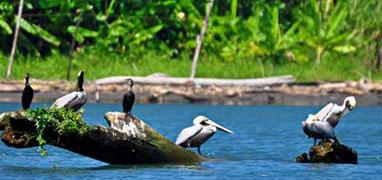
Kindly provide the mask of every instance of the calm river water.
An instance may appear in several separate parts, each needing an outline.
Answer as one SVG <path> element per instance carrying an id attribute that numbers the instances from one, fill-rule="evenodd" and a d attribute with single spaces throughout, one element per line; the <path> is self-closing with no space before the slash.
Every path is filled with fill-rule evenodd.
<path id="1" fill-rule="evenodd" d="M 150 178 L 161 179 L 229 179 L 278 178 L 282 179 L 309 178 L 317 179 L 322 177 L 327 178 L 381 179 L 382 165 L 382 107 L 358 107 L 348 114 L 336 128 L 337 135 L 343 143 L 357 150 L 359 155 L 359 165 L 333 164 L 303 164 L 295 163 L 295 157 L 303 152 L 307 151 L 314 141 L 307 139 L 302 131 L 300 122 L 305 119 L 308 113 L 316 112 L 320 107 L 292 106 L 223 106 L 201 105 L 137 105 L 132 112 L 171 140 L 175 140 L 181 129 L 191 125 L 193 118 L 197 115 L 202 114 L 232 130 L 236 134 L 230 135 L 219 132 L 202 146 L 202 153 L 214 160 L 192 165 L 153 165 L 113 166 L 54 147 L 48 147 L 49 157 L 41 157 L 36 148 L 24 149 L 16 149 L 7 147 L 0 142 L 0 179 L 12 179 L 16 178 L 31 179 L 79 179 L 104 179 L 109 178 L 118 179 L 135 178 L 146 179 Z M 117 111 L 121 109 L 119 104 L 88 104 L 85 108 L 85 113 L 84 117 L 89 124 L 106 124 L 102 117 L 106 111 Z M 0 112 L 16 110 L 20 105 L 16 103 L 0 103 Z M 39 103 L 33 107 L 44 105 Z"/>

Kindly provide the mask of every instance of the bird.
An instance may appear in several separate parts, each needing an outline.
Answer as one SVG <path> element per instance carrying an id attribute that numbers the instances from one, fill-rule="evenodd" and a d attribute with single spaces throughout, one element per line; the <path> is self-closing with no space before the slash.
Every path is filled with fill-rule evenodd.
<path id="1" fill-rule="evenodd" d="M 33 88 L 30 86 L 29 81 L 29 73 L 27 73 L 25 77 L 25 81 L 24 88 L 22 95 L 21 100 L 22 107 L 24 111 L 29 109 L 33 98 L 34 94 Z"/>
<path id="2" fill-rule="evenodd" d="M 340 118 L 347 114 L 348 113 L 352 110 L 353 110 L 356 105 L 356 100 L 354 96 L 348 96 L 350 97 L 346 97 L 342 105 L 338 105 L 333 103 L 330 103 L 323 107 L 315 116 L 321 121 L 326 121 L 334 128 L 336 127 L 339 122 Z"/>
<path id="3" fill-rule="evenodd" d="M 80 71 L 78 74 L 77 78 L 76 87 L 75 91 L 74 91 L 59 98 L 55 101 L 51 107 L 58 108 L 66 108 L 70 109 L 74 111 L 78 111 L 86 102 L 87 98 L 83 88 L 84 76 L 84 71 Z"/>
<path id="4" fill-rule="evenodd" d="M 128 88 L 127 92 L 124 94 L 123 99 L 122 105 L 123 109 L 123 112 L 127 114 L 131 114 L 132 107 L 133 107 L 135 99 L 135 95 L 133 91 L 132 92 L 132 88 L 134 84 L 133 80 L 130 78 L 127 79 Z"/>
<path id="5" fill-rule="evenodd" d="M 321 121 L 314 115 L 310 114 L 308 118 L 304 121 L 300 122 L 302 123 L 304 133 L 309 137 L 307 138 L 312 138 L 315 140 L 314 141 L 313 145 L 317 145 L 316 144 L 317 139 L 330 140 L 334 140 L 334 142 L 337 142 L 338 141 L 335 134 L 334 129 L 331 124 L 327 121 Z"/>
<path id="6" fill-rule="evenodd" d="M 193 147 L 197 147 L 198 152 L 201 156 L 200 146 L 205 143 L 208 139 L 214 135 L 217 130 L 218 129 L 224 132 L 231 134 L 233 134 L 234 133 L 230 130 L 214 122 L 208 118 L 204 116 L 197 116 L 193 121 L 193 126 L 183 129 L 179 134 L 176 140 L 175 144 L 185 148 Z"/>

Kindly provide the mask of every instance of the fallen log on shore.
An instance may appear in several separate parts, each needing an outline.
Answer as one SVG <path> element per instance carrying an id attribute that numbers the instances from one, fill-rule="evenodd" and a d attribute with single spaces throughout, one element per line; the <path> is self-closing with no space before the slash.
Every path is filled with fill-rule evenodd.
<path id="1" fill-rule="evenodd" d="M 175 77 L 165 77 L 159 76 L 161 77 L 153 76 L 142 77 L 128 76 L 120 76 L 110 77 L 99 79 L 95 81 L 96 85 L 118 84 L 125 83 L 127 78 L 132 78 L 135 83 L 139 84 L 162 85 L 179 85 L 190 84 L 190 83 L 201 86 L 213 86 L 211 85 L 218 86 L 266 86 L 293 83 L 295 82 L 294 78 L 290 74 L 285 76 L 271 77 L 267 78 L 245 79 L 227 79 L 205 78 L 195 78 L 195 79 Z"/>
<path id="2" fill-rule="evenodd" d="M 0 115 L 0 130 L 2 130 L 1 140 L 8 146 L 18 148 L 25 148 L 41 146 L 39 137 L 43 137 L 46 144 L 61 148 L 111 164 L 137 164 L 160 163 L 189 163 L 202 162 L 204 158 L 175 144 L 157 132 L 144 122 L 135 117 L 118 112 L 110 112 L 106 113 L 105 118 L 111 126 L 110 128 L 98 125 L 96 126 L 90 126 L 83 123 L 77 123 L 78 119 L 73 121 L 64 116 L 66 114 L 59 111 L 51 113 L 50 110 L 44 110 L 42 114 L 39 114 L 39 118 L 46 118 L 50 119 L 47 124 L 38 123 L 36 119 L 30 119 L 26 112 L 19 111 L 11 112 L 7 112 Z M 79 125 L 81 130 L 77 130 L 73 127 Z M 39 131 L 43 127 L 43 131 Z"/>

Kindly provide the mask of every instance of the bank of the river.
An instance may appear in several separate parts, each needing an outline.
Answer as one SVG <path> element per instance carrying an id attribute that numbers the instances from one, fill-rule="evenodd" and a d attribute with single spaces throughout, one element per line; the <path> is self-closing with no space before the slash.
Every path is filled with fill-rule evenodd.
<path id="1" fill-rule="evenodd" d="M 134 89 L 137 98 L 137 102 L 142 103 L 191 103 L 241 105 L 261 105 L 265 104 L 282 105 L 322 105 L 330 101 L 341 102 L 344 97 L 351 95 L 356 96 L 359 105 L 378 105 L 382 104 L 382 83 L 372 83 L 365 81 L 345 81 L 347 82 L 327 83 L 329 82 L 283 84 L 267 86 L 223 86 L 221 87 L 213 85 L 207 86 L 194 86 L 189 84 L 183 85 L 160 85 L 136 83 Z M 32 79 L 31 83 L 35 91 L 35 95 L 34 102 L 51 102 L 56 98 L 68 92 L 74 86 L 74 82 L 38 80 Z M 127 88 L 126 84 L 115 83 L 98 86 L 99 96 L 99 101 L 108 103 L 111 102 L 120 102 L 123 94 Z M 23 81 L 17 80 L 8 81 L 0 80 L 0 101 L 19 101 L 23 87 Z M 95 102 L 96 86 L 94 81 L 88 81 L 85 85 L 85 90 L 88 94 L 89 102 Z"/>

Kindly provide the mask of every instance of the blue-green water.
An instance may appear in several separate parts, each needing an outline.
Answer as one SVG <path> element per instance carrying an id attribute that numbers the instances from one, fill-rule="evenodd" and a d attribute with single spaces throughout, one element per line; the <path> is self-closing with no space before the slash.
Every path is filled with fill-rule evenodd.
<path id="1" fill-rule="evenodd" d="M 37 148 L 23 149 L 15 149 L 7 147 L 0 142 L 0 178 L 25 178 L 30 179 L 71 178 L 75 179 L 82 178 L 88 179 L 111 178 L 115 179 L 136 178 L 146 179 L 150 178 L 161 179 L 229 179 L 278 178 L 282 179 L 309 178 L 335 178 L 378 179 L 382 170 L 382 107 L 358 107 L 344 118 L 336 128 L 336 132 L 340 140 L 345 144 L 357 150 L 359 155 L 359 165 L 339 164 L 303 164 L 295 163 L 295 157 L 308 149 L 312 144 L 312 139 L 306 139 L 301 129 L 300 123 L 308 113 L 316 112 L 319 107 L 265 106 L 219 106 L 197 105 L 137 105 L 133 111 L 135 115 L 139 117 L 170 139 L 174 140 L 181 129 L 191 125 L 193 117 L 203 114 L 234 131 L 236 135 L 230 135 L 223 133 L 218 133 L 202 146 L 202 153 L 214 160 L 193 165 L 147 165 L 125 166 L 113 166 L 60 149 L 48 146 L 49 157 L 40 157 Z M 84 117 L 89 124 L 106 124 L 103 119 L 103 114 L 108 111 L 120 111 L 120 104 L 87 104 Z M 10 111 L 20 107 L 18 103 L 0 103 L 0 112 Z"/>

